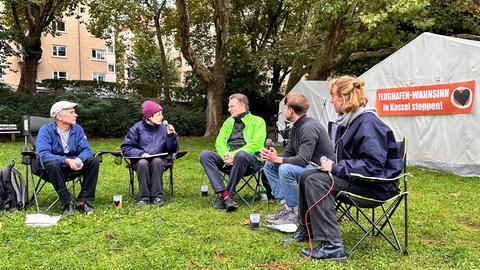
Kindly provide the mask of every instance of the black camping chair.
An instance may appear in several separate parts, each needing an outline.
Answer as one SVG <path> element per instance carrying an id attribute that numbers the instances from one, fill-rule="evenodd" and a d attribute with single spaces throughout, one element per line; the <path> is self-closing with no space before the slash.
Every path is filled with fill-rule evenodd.
<path id="1" fill-rule="evenodd" d="M 22 162 L 26 167 L 25 176 L 25 180 L 27 184 L 27 192 L 26 190 L 28 200 L 27 205 L 31 205 L 33 201 L 36 207 L 36 211 L 40 212 L 38 200 L 38 195 L 43 189 L 45 185 L 49 181 L 47 173 L 40 155 L 35 150 L 35 137 L 38 133 L 39 130 L 42 125 L 47 124 L 53 121 L 53 119 L 49 118 L 33 116 L 28 116 L 24 115 L 22 118 L 24 141 L 24 145 L 21 153 L 22 155 Z M 64 182 L 72 182 L 67 185 L 68 190 L 73 191 L 73 195 L 75 196 L 75 186 L 83 181 L 83 172 L 74 172 L 73 171 L 65 175 Z M 49 205 L 45 211 L 47 213 L 59 200 L 58 196 L 55 201 Z M 32 191 L 32 196 L 30 197 L 29 192 L 30 188 Z"/>
<path id="2" fill-rule="evenodd" d="M 404 253 L 403 254 L 408 256 L 408 207 L 407 203 L 408 193 L 407 188 L 408 176 L 406 163 L 407 161 L 407 142 L 405 136 L 402 141 L 397 142 L 400 154 L 403 158 L 404 166 L 402 173 L 396 177 L 388 179 L 384 178 L 369 177 L 358 174 L 351 174 L 350 182 L 355 181 L 382 182 L 390 182 L 403 180 L 400 184 L 400 192 L 388 200 L 379 200 L 358 195 L 349 191 L 340 191 L 335 198 L 336 202 L 336 209 L 339 214 L 338 221 L 340 221 L 345 217 L 352 221 L 363 231 L 363 235 L 355 244 L 350 251 L 350 256 L 354 252 L 359 245 L 369 236 L 380 236 L 392 245 L 397 250 Z M 404 214 L 403 218 L 404 232 L 404 245 L 402 246 L 392 223 L 391 218 L 403 201 L 404 203 Z M 375 215 L 375 209 L 380 209 L 381 213 L 378 219 Z M 371 209 L 371 215 L 368 215 L 365 210 Z M 351 209 L 356 211 L 356 216 L 351 213 Z"/>
<path id="3" fill-rule="evenodd" d="M 129 171 L 129 196 L 134 197 L 135 195 L 135 175 L 136 171 L 132 162 L 134 159 L 141 159 L 141 157 L 124 157 L 121 151 L 108 152 L 117 158 L 115 162 L 118 166 L 122 163 L 122 159 L 126 163 L 126 167 Z M 174 153 L 167 156 L 167 164 L 164 168 L 164 172 L 167 171 L 169 172 L 169 192 L 171 197 L 173 197 L 173 186 L 174 174 L 173 172 L 175 161 L 179 159 L 189 153 L 185 150 L 178 150 Z"/>
<path id="4" fill-rule="evenodd" d="M 255 168 L 249 167 L 242 178 L 238 180 L 238 182 L 235 187 L 235 190 L 232 196 L 238 195 L 244 203 L 251 207 L 256 199 L 260 194 L 260 189 L 263 184 L 262 182 L 263 166 L 259 166 L 261 167 L 257 169 Z M 231 167 L 225 167 L 220 170 L 222 174 L 224 183 L 228 183 L 229 178 L 231 170 Z M 250 190 L 253 194 L 251 200 L 247 200 L 246 195 Z M 241 193 L 245 188 L 246 188 L 249 191 Z M 218 193 L 214 200 L 217 201 L 218 197 Z"/>

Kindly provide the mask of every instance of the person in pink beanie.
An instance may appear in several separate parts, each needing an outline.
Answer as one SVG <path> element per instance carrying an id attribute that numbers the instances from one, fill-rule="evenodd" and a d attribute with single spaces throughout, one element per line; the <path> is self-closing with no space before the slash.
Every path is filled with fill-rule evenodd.
<path id="1" fill-rule="evenodd" d="M 125 157 L 144 157 L 140 159 L 132 159 L 132 163 L 137 173 L 139 185 L 139 191 L 137 197 L 137 205 L 144 205 L 151 203 L 161 206 L 164 204 L 163 191 L 163 172 L 167 162 L 167 156 L 158 157 L 150 157 L 153 155 L 164 153 L 172 154 L 176 152 L 178 148 L 178 137 L 174 130 L 173 126 L 163 122 L 163 109 L 159 104 L 151 100 L 147 100 L 142 104 L 143 119 L 132 126 L 129 130 L 121 147 L 122 152 Z"/>

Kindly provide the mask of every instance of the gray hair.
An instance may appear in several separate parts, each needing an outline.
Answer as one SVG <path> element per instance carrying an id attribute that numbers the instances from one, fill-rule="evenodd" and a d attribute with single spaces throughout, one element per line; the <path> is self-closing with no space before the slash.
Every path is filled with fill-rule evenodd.
<path id="1" fill-rule="evenodd" d="M 249 101 L 247 96 L 243 94 L 239 93 L 235 93 L 235 94 L 230 95 L 229 100 L 235 99 L 239 101 L 239 102 L 244 104 L 247 111 L 249 110 Z"/>

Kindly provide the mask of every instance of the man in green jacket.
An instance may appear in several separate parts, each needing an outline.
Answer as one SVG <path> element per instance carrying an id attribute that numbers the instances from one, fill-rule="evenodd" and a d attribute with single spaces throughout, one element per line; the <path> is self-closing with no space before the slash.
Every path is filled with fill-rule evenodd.
<path id="1" fill-rule="evenodd" d="M 200 161 L 208 178 L 215 192 L 221 195 L 221 199 L 217 201 L 213 207 L 217 209 L 225 209 L 227 212 L 234 211 L 238 206 L 230 195 L 234 195 L 235 188 L 238 182 L 244 175 L 248 168 L 258 170 L 262 167 L 256 155 L 263 147 L 266 137 L 266 132 L 265 121 L 260 117 L 254 115 L 249 112 L 248 98 L 242 94 L 234 94 L 229 97 L 228 110 L 231 115 L 223 124 L 215 143 L 216 152 L 208 151 L 203 151 L 200 156 Z M 230 174 L 228 183 L 226 188 L 220 170 L 230 170 Z"/>

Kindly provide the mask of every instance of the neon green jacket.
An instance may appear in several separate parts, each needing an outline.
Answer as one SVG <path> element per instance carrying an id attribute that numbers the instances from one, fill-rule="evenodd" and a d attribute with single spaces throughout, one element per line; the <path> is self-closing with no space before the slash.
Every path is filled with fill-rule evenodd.
<path id="1" fill-rule="evenodd" d="M 216 139 L 215 148 L 220 157 L 224 157 L 226 153 L 230 152 L 234 155 L 239 151 L 243 151 L 250 154 L 254 154 L 258 152 L 263 148 L 266 137 L 266 128 L 265 121 L 261 117 L 248 113 L 241 119 L 245 126 L 243 133 L 243 137 L 246 143 L 243 147 L 234 151 L 230 151 L 230 147 L 227 142 L 233 130 L 234 122 L 234 118 L 231 116 L 224 122 Z"/>

